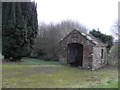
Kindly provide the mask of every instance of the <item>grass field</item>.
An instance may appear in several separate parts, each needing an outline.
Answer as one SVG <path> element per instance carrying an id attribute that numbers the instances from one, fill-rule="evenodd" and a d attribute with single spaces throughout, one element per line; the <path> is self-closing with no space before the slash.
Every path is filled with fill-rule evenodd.
<path id="1" fill-rule="evenodd" d="M 62 65 L 58 62 L 54 61 L 45 61 L 28 58 L 24 58 L 22 63 L 4 63 L 3 66 L 3 85 L 2 83 L 3 88 L 118 88 L 118 80 L 117 82 L 118 73 L 117 68 L 113 67 L 106 67 L 98 70 L 92 71 L 90 70 L 80 69 L 66 65 Z"/>

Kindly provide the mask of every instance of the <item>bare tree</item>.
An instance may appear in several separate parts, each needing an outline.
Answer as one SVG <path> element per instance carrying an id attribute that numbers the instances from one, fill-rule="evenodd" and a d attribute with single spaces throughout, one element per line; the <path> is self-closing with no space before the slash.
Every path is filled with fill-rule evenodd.
<path id="1" fill-rule="evenodd" d="M 58 50 L 59 45 L 58 42 L 63 38 L 70 32 L 76 28 L 82 32 L 88 33 L 87 32 L 87 28 L 86 30 L 85 26 L 82 25 L 77 22 L 71 21 L 72 20 L 68 20 L 66 21 L 62 21 L 61 23 L 55 24 L 49 24 L 47 25 L 43 23 L 42 22 L 39 26 L 38 38 L 37 36 L 35 47 L 34 45 L 34 49 L 33 51 L 35 55 L 36 53 L 36 56 L 47 60 L 52 59 L 52 60 L 56 60 L 58 59 L 58 55 L 59 49 Z"/>
<path id="2" fill-rule="evenodd" d="M 75 29 L 77 29 L 81 31 L 82 32 L 87 33 L 87 31 L 86 27 L 79 23 L 75 21 L 70 20 L 67 20 L 63 21 L 57 25 L 59 26 L 58 29 L 62 31 L 61 32 L 62 37 L 66 36 L 68 33 Z"/>
<path id="3" fill-rule="evenodd" d="M 120 41 L 119 38 L 120 40 L 120 21 L 118 19 L 118 22 L 117 20 L 113 26 L 112 31 L 114 36 L 117 37 L 118 41 Z"/>

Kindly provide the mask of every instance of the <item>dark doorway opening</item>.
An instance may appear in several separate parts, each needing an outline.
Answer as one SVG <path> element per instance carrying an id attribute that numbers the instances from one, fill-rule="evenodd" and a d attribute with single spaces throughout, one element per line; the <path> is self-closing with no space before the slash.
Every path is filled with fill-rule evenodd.
<path id="1" fill-rule="evenodd" d="M 67 45 L 67 63 L 71 65 L 72 66 L 81 66 L 82 68 L 83 62 L 83 45 L 76 43 L 71 43 Z"/>

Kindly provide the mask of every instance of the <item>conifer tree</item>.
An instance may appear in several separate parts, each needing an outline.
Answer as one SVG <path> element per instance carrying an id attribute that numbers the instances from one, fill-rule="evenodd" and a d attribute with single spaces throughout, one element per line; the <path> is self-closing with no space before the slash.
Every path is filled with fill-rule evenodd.
<path id="1" fill-rule="evenodd" d="M 2 5 L 2 11 L 3 9 L 2 16 L 2 54 L 3 54 L 5 59 L 8 59 L 12 61 L 16 61 L 21 60 L 22 57 L 27 56 L 29 55 L 31 51 L 34 44 L 34 40 L 37 34 L 38 26 L 37 17 L 36 4 L 33 2 L 3 2 Z"/>

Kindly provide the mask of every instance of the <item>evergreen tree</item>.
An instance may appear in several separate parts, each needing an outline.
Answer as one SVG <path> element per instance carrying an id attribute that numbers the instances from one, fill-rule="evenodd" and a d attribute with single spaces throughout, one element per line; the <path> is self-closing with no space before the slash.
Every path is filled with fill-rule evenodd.
<path id="1" fill-rule="evenodd" d="M 33 2 L 3 2 L 2 5 L 2 11 L 3 9 L 2 16 L 2 42 L 3 40 L 2 45 L 3 43 L 2 54 L 4 55 L 5 59 L 11 59 L 11 61 L 14 61 L 21 60 L 22 57 L 27 56 L 29 55 L 31 51 L 34 44 L 34 40 L 37 34 L 38 27 L 37 18 L 36 4 Z"/>
<path id="2" fill-rule="evenodd" d="M 113 44 L 113 37 L 109 35 L 103 34 L 99 31 L 97 31 L 93 29 L 94 30 L 90 31 L 90 35 L 91 34 L 97 38 L 99 38 L 103 43 L 107 44 L 107 47 L 108 51 L 109 51 Z"/>

